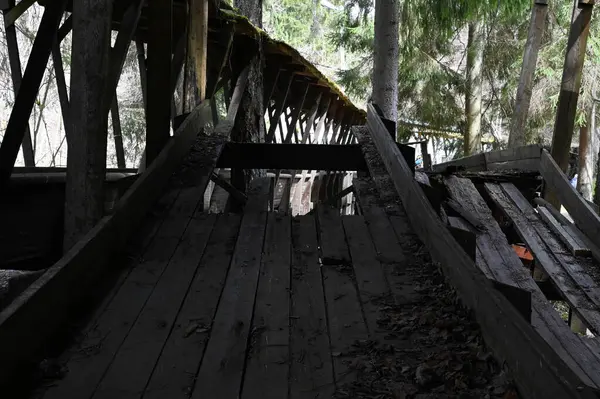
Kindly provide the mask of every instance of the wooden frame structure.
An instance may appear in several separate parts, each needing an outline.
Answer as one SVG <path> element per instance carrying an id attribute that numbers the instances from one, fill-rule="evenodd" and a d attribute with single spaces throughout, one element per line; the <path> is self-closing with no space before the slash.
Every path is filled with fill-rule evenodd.
<path id="1" fill-rule="evenodd" d="M 72 120 L 77 111 L 81 115 L 87 105 L 73 104 L 71 98 L 77 89 L 72 83 L 70 97 L 58 44 L 74 29 L 81 29 L 82 18 L 86 18 L 85 1 L 72 3 L 62 0 L 58 2 L 45 2 L 44 15 L 22 78 L 16 63 L 12 63 L 16 100 L 0 150 L 0 198 L 15 185 L 16 171 L 23 185 L 23 174 L 49 175 L 48 168 L 35 168 L 28 147 L 28 121 L 47 62 L 53 56 L 63 120 L 70 152 L 81 156 L 74 165 L 70 157 L 65 179 L 71 202 L 79 201 L 83 209 L 74 218 L 83 218 L 87 227 L 68 238 L 63 257 L 46 270 L 42 276 L 6 308 L 0 311 L 0 335 L 8 345 L 0 345 L 0 385 L 7 383 L 21 367 L 36 358 L 92 282 L 107 270 L 111 257 L 121 250 L 158 197 L 173 172 L 195 143 L 209 143 L 210 149 L 206 164 L 205 201 L 210 202 L 217 167 L 231 167 L 232 171 L 262 167 L 254 163 L 217 165 L 222 150 L 226 164 L 228 151 L 235 147 L 251 160 L 257 153 L 251 146 L 269 146 L 276 170 L 274 181 L 278 181 L 284 165 L 276 165 L 277 156 L 297 149 L 305 153 L 317 151 L 324 160 L 358 153 L 349 126 L 365 122 L 365 114 L 354 106 L 342 92 L 294 49 L 283 43 L 274 41 L 225 4 L 207 0 L 195 2 L 203 6 L 191 21 L 192 26 L 186 29 L 186 1 L 162 0 L 113 2 L 106 0 L 105 15 L 92 16 L 97 27 L 118 33 L 114 44 L 90 42 L 104 47 L 106 62 L 97 61 L 103 85 L 87 86 L 86 98 L 97 98 L 99 105 L 93 119 Z M 116 90 L 128 49 L 132 42 L 136 44 L 146 115 L 146 149 L 141 172 L 134 183 L 116 203 L 110 214 L 89 210 L 104 204 L 104 188 L 91 180 L 103 182 L 107 172 L 105 163 L 97 160 L 106 158 L 106 131 L 73 139 L 72 133 L 86 128 L 81 122 L 107 127 L 109 114 L 113 121 L 115 145 L 119 167 L 115 172 L 132 170 L 126 169 Z M 248 137 L 254 143 L 225 143 L 231 140 L 248 79 L 247 64 L 258 50 L 265 56 L 264 115 L 268 131 L 263 143 L 258 137 Z M 295 175 L 301 176 L 299 188 L 287 183 L 287 206 L 294 200 L 297 208 L 306 197 L 306 187 L 316 190 L 318 199 L 325 200 L 351 184 L 331 162 L 312 164 L 293 164 L 292 183 Z M 199 92 L 184 104 L 176 104 L 174 93 L 190 68 L 197 80 L 184 89 Z M 15 5 L 13 1 L 3 3 L 5 23 L 9 27 L 33 2 L 25 0 Z M 15 170 L 15 162 L 20 146 L 24 149 L 27 168 Z M 364 169 L 361 157 L 345 164 L 345 171 Z M 10 60 L 18 59 L 16 41 L 9 40 Z M 92 35 L 91 29 L 72 32 L 78 35 Z M 81 62 L 82 54 L 73 52 L 73 62 Z M 330 169 L 321 179 L 316 176 L 319 169 Z M 91 78 L 76 74 L 87 85 Z M 232 198 L 244 199 L 242 190 Z M 102 26 L 103 17 L 108 17 L 109 25 Z M 69 289 L 75 280 L 79 289 Z M 224 106 L 227 115 L 219 115 Z M 89 52 L 100 50 L 91 46 Z"/>

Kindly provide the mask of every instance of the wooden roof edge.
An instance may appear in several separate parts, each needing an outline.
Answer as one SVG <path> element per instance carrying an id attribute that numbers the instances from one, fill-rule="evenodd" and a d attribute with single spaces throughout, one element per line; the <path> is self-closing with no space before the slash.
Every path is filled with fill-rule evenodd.
<path id="1" fill-rule="evenodd" d="M 351 108 L 366 121 L 366 111 L 359 108 L 346 96 L 336 83 L 332 81 L 327 77 L 316 67 L 299 53 L 296 49 L 284 42 L 271 38 L 268 33 L 250 22 L 248 18 L 240 14 L 230 5 L 221 1 L 220 15 L 222 19 L 226 19 L 235 23 L 236 32 L 248 35 L 259 35 L 279 53 L 290 57 L 296 62 L 301 64 L 316 78 L 318 82 L 324 82 L 331 91 L 338 96 L 341 101 L 347 106 Z"/>

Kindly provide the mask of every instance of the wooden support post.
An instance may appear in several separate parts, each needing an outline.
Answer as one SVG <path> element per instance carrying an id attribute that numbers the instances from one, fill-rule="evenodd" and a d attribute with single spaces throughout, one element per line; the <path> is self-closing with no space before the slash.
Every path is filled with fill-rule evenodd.
<path id="1" fill-rule="evenodd" d="M 301 114 L 308 91 L 309 87 L 307 84 L 301 99 L 298 102 L 295 109 L 292 111 L 290 123 L 288 125 L 288 129 L 287 134 L 284 140 L 286 144 L 291 142 L 292 135 L 296 132 L 297 123 Z"/>
<path id="2" fill-rule="evenodd" d="M 56 81 L 59 98 L 64 125 L 66 138 L 68 144 L 71 133 L 70 107 L 67 88 L 60 47 L 58 40 L 56 40 L 52 47 L 52 51 L 53 63 L 55 71 Z"/>
<path id="3" fill-rule="evenodd" d="M 546 24 L 546 19 L 548 12 L 548 7 L 547 0 L 534 0 L 527 40 L 525 47 L 522 66 L 513 115 L 511 120 L 510 133 L 508 144 L 509 148 L 523 146 L 527 144 L 525 135 L 527 118 L 531 99 L 533 84 L 539 51 Z"/>
<path id="4" fill-rule="evenodd" d="M 66 189 L 64 250 L 68 250 L 98 222 L 103 215 L 104 202 L 103 189 L 106 166 L 106 155 L 108 114 L 107 110 L 110 104 L 105 104 L 108 98 L 106 94 L 108 76 L 112 5 L 112 0 L 80 0 L 73 3 L 73 40 L 71 78 L 71 97 L 70 117 L 74 134 L 70 137 L 68 156 Z"/>
<path id="5" fill-rule="evenodd" d="M 575 0 L 564 65 L 560 95 L 558 101 L 556 119 L 554 129 L 551 154 L 562 171 L 567 172 L 569 156 L 576 114 L 587 42 L 594 3 L 594 0 Z"/>
<path id="6" fill-rule="evenodd" d="M 121 126 L 119 112 L 118 103 L 116 93 L 112 100 L 111 107 L 111 111 L 113 135 L 116 153 L 117 159 L 117 164 L 119 168 L 124 168 L 126 167 L 124 151 Z"/>
<path id="7" fill-rule="evenodd" d="M 55 33 L 60 22 L 67 0 L 61 0 L 47 4 L 30 55 L 20 87 L 16 96 L 15 101 L 0 148 L 0 191 L 1 193 L 9 180 L 20 147 L 22 143 L 31 112 L 45 71 L 53 42 L 56 37 Z"/>
<path id="8" fill-rule="evenodd" d="M 188 112 L 206 97 L 206 69 L 208 10 L 208 0 L 191 0 L 188 25 L 188 35 L 187 58 L 185 69 L 184 82 L 184 112 Z"/>
<path id="9" fill-rule="evenodd" d="M 9 0 L 9 9 L 3 11 L 8 55 L 15 99 L 21 86 L 22 75 L 19 52 L 16 34 L 16 29 L 14 25 L 14 20 L 10 21 L 9 15 L 15 10 L 15 4 L 14 0 Z M 22 143 L 22 147 L 25 166 L 31 167 L 35 166 L 35 160 L 29 123 L 26 123 Z M 18 5 L 20 6 L 26 2 L 22 1 Z"/>
<path id="10" fill-rule="evenodd" d="M 170 127 L 171 85 L 170 79 L 164 79 L 171 76 L 172 9 L 172 0 L 149 0 L 148 4 L 149 10 L 149 19 L 147 73 L 147 85 L 146 144 L 146 164 L 149 165 L 158 155 L 168 140 Z"/>

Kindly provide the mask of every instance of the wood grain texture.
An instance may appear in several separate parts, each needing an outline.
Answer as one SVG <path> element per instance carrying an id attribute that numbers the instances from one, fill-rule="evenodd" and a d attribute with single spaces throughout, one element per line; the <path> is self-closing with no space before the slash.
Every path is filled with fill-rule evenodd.
<path id="1" fill-rule="evenodd" d="M 194 387 L 195 380 L 210 333 L 212 322 L 230 265 L 241 221 L 241 216 L 230 214 L 219 215 L 206 249 L 186 297 L 144 393 L 144 398 L 151 399 L 161 399 L 165 398 L 180 399 L 188 399 Z"/>
<path id="2" fill-rule="evenodd" d="M 538 213 L 542 219 L 550 228 L 561 240 L 567 247 L 573 255 L 585 255 L 590 254 L 590 250 L 578 239 L 569 234 L 566 229 L 562 226 L 546 208 L 541 207 L 538 209 Z"/>
<path id="3" fill-rule="evenodd" d="M 541 172 L 547 186 L 557 197 L 562 205 L 565 207 L 577 225 L 595 245 L 600 246 L 600 217 L 571 185 L 557 164 L 547 151 L 543 151 L 541 162 Z"/>
<path id="4" fill-rule="evenodd" d="M 236 398 L 240 392 L 247 353 L 247 348 L 258 281 L 265 232 L 270 180 L 266 178 L 253 180 L 254 185 L 250 190 L 229 272 L 213 324 L 209 341 L 201 364 L 192 398 Z"/>
<path id="5" fill-rule="evenodd" d="M 352 263 L 359 295 L 367 325 L 367 329 L 371 337 L 375 336 L 378 326 L 377 321 L 381 313 L 381 304 L 386 302 L 390 295 L 390 290 L 367 226 L 364 216 L 344 216 L 343 221 L 344 229 L 349 246 L 352 259 Z"/>
<path id="6" fill-rule="evenodd" d="M 291 246 L 291 217 L 277 215 L 270 213 L 268 219 L 264 250 L 255 307 L 250 345 L 242 393 L 241 397 L 249 399 L 259 398 L 272 399 L 286 399 L 288 394 L 288 380 L 290 363 L 289 354 L 289 329 Z"/>
<path id="7" fill-rule="evenodd" d="M 319 265 L 316 228 L 315 218 L 311 216 L 301 216 L 294 219 L 292 223 L 292 236 L 293 254 L 292 263 L 290 344 L 291 348 L 290 391 L 290 398 L 315 399 L 329 399 L 335 390 L 332 361 L 329 346 L 326 311 L 321 274 Z"/>
<path id="8" fill-rule="evenodd" d="M 324 265 L 333 265 L 350 264 L 350 258 L 342 224 L 339 214 L 339 209 L 323 205 L 317 206 L 317 222 L 319 237 L 319 245 L 321 249 L 321 260 Z"/>
<path id="9" fill-rule="evenodd" d="M 202 256 L 215 222 L 217 216 L 205 214 L 190 220 L 178 246 L 144 306 L 98 387 L 93 398 L 137 398 L 143 392 L 166 342 Z"/>

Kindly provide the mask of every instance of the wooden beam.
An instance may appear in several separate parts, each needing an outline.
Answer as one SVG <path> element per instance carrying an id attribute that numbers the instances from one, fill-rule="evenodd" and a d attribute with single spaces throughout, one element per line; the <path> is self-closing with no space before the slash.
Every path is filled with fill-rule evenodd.
<path id="1" fill-rule="evenodd" d="M 25 134 L 31 113 L 47 64 L 53 42 L 56 37 L 55 33 L 57 29 L 66 4 L 66 0 L 59 0 L 46 5 L 25 71 L 23 78 L 12 109 L 0 148 L 0 193 L 7 184 Z"/>
<path id="2" fill-rule="evenodd" d="M 125 168 L 126 166 L 123 142 L 121 125 L 119 113 L 118 103 L 116 93 L 112 100 L 111 109 L 112 127 L 118 168 Z"/>
<path id="3" fill-rule="evenodd" d="M 532 398 L 563 397 L 595 397 L 594 388 L 590 388 L 555 352 L 532 328 L 511 304 L 499 293 L 495 291 L 489 282 L 443 225 L 422 191 L 415 182 L 409 167 L 406 163 L 376 112 L 369 103 L 367 122 L 372 137 L 405 208 L 408 217 L 416 233 L 429 250 L 434 261 L 438 262 L 465 305 L 473 310 L 487 345 L 502 362 L 506 362 L 521 393 Z"/>
<path id="4" fill-rule="evenodd" d="M 140 78 L 140 82 L 142 90 L 144 108 L 146 109 L 147 105 L 147 71 L 146 58 L 145 53 L 144 44 L 140 38 L 136 37 L 135 41 L 137 52 L 138 65 L 139 69 Z"/>
<path id="5" fill-rule="evenodd" d="M 114 46 L 110 52 L 109 74 L 105 94 L 107 98 L 106 102 L 107 106 L 106 110 L 106 114 L 108 114 L 112 100 L 115 95 L 118 83 L 130 44 L 134 37 L 138 24 L 144 2 L 143 0 L 133 0 L 124 12 L 121 25 Z M 170 14 L 165 14 L 164 18 L 170 20 Z M 170 49 L 170 41 L 169 43 L 169 61 L 171 56 Z M 170 40 L 170 34 L 167 38 Z M 152 11 L 150 13 L 152 18 Z"/>
<path id="6" fill-rule="evenodd" d="M 58 35 L 57 33 L 59 43 L 71 32 L 72 28 L 72 21 L 73 23 L 72 15 L 70 15 L 63 23 L 58 30 Z"/>
<path id="7" fill-rule="evenodd" d="M 14 0 L 9 0 L 10 9 L 7 11 L 3 11 L 3 15 L 5 24 L 5 29 L 8 55 L 13 86 L 13 92 L 16 98 L 17 95 L 21 86 L 22 76 L 21 66 L 17 38 L 16 33 L 16 29 L 13 23 L 7 24 L 9 20 L 9 16 L 16 8 L 14 5 Z M 35 166 L 35 160 L 29 123 L 26 124 L 22 143 L 21 143 L 25 165 L 30 167 Z M 22 1 L 19 5 L 20 6 L 26 2 Z"/>
<path id="8" fill-rule="evenodd" d="M 149 16 L 149 28 L 147 78 L 147 103 L 146 126 L 146 165 L 150 164 L 158 155 L 168 140 L 171 120 L 171 81 L 167 77 L 171 77 L 172 13 L 172 0 L 148 0 Z"/>
<path id="9" fill-rule="evenodd" d="M 232 143 L 226 145 L 217 166 L 225 168 L 258 169 L 334 170 L 341 171 L 366 170 L 366 165 L 359 145 L 325 145 L 307 144 L 303 145 L 289 144 L 243 143 Z"/>
<path id="10" fill-rule="evenodd" d="M 580 89 L 587 42 L 594 3 L 594 0 L 575 0 L 564 65 L 561 88 L 558 101 L 556 118 L 552 142 L 552 156 L 563 172 L 567 171 L 572 138 Z"/>
<path id="11" fill-rule="evenodd" d="M 542 151 L 541 166 L 541 172 L 548 190 L 554 194 L 558 200 L 567 210 L 577 225 L 596 246 L 600 246 L 600 217 L 592 208 L 571 185 L 557 164 L 547 151 Z"/>
<path id="12" fill-rule="evenodd" d="M 207 53 L 207 38 L 208 16 L 208 0 L 190 0 L 190 7 L 189 39 L 188 52 L 188 62 L 193 62 L 195 75 L 195 79 L 200 102 L 206 98 L 206 83 Z"/>
<path id="13" fill-rule="evenodd" d="M 306 85 L 302 97 L 296 105 L 295 109 L 292 110 L 291 118 L 290 122 L 287 127 L 287 134 L 284 140 L 284 144 L 287 144 L 291 142 L 292 135 L 295 134 L 296 142 L 298 142 L 298 139 L 296 130 L 296 126 L 299 118 L 303 109 L 305 100 L 309 89 L 309 85 Z"/>
<path id="14" fill-rule="evenodd" d="M 111 38 L 110 21 L 112 4 L 110 0 L 87 0 L 74 2 L 72 65 L 71 70 L 70 117 L 74 134 L 69 138 L 65 208 L 65 233 L 63 247 L 66 253 L 102 219 L 104 208 L 103 177 L 105 176 L 106 162 L 108 111 L 109 104 L 105 104 L 108 98 L 105 92 L 109 73 L 108 64 Z"/>
<path id="15" fill-rule="evenodd" d="M 59 99 L 67 143 L 69 142 L 69 138 L 71 135 L 72 128 L 70 114 L 70 108 L 67 85 L 63 65 L 62 56 L 58 40 L 56 40 L 52 47 L 52 52 L 53 62 Z"/>
<path id="16" fill-rule="evenodd" d="M 8 12 L 4 12 L 4 24 L 6 30 L 10 27 L 14 27 L 14 22 L 25 12 L 37 1 L 35 0 L 21 0 L 15 7 L 13 1 L 13 5 Z"/>
<path id="17" fill-rule="evenodd" d="M 241 204 L 245 204 L 248 198 L 245 194 L 241 192 L 234 187 L 227 181 L 215 173 L 213 172 L 210 177 L 213 182 L 222 188 L 226 191 L 237 201 Z"/>

